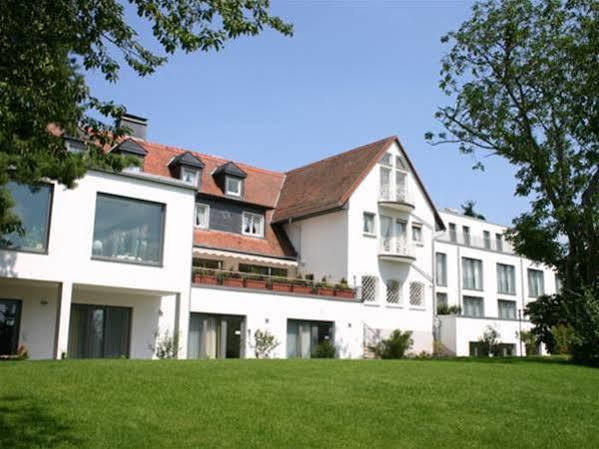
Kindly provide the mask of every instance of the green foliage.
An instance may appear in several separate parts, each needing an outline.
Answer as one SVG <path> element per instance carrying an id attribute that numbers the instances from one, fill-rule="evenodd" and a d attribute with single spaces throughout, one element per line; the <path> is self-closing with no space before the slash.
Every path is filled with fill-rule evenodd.
<path id="1" fill-rule="evenodd" d="M 266 27 L 291 36 L 292 26 L 269 14 L 270 1 L 266 0 L 231 0 L 223 1 L 201 0 L 128 0 L 132 12 L 152 28 L 153 36 L 157 43 L 142 43 L 136 30 L 126 18 L 125 7 L 116 0 L 81 0 L 74 2 L 41 0 L 29 2 L 4 0 L 0 9 L 0 190 L 0 234 L 9 232 L 19 225 L 10 211 L 9 193 L 3 188 L 9 179 L 25 183 L 35 183 L 43 179 L 55 180 L 71 188 L 90 166 L 118 170 L 132 164 L 133 159 L 103 152 L 104 148 L 128 130 L 107 125 L 95 117 L 117 122 L 125 111 L 123 107 L 93 95 L 82 74 L 83 70 L 95 71 L 112 83 L 117 82 L 122 64 L 126 64 L 139 76 L 149 75 L 168 61 L 168 57 L 179 49 L 187 53 L 220 51 L 227 41 L 242 36 L 255 36 Z M 88 144 L 88 151 L 82 154 L 67 153 L 62 137 L 47 130 L 51 124 L 68 136 L 79 138 Z"/>
<path id="2" fill-rule="evenodd" d="M 520 331 L 522 332 L 517 332 L 517 336 L 520 340 L 525 346 L 526 355 L 531 356 L 538 355 L 538 340 L 536 335 L 531 331 Z"/>
<path id="3" fill-rule="evenodd" d="M 253 345 L 255 357 L 258 359 L 267 359 L 271 357 L 272 353 L 280 344 L 274 335 L 267 330 L 257 329 L 254 334 L 254 343 Z"/>
<path id="4" fill-rule="evenodd" d="M 317 345 L 311 357 L 314 358 L 337 358 L 337 349 L 334 345 L 330 340 L 325 340 Z"/>
<path id="5" fill-rule="evenodd" d="M 488 355 L 499 356 L 499 343 L 500 333 L 496 329 L 491 326 L 487 326 L 484 331 L 482 337 L 478 341 L 481 352 Z"/>
<path id="6" fill-rule="evenodd" d="M 437 314 L 440 315 L 460 315 L 461 313 L 461 307 L 457 305 L 453 305 L 451 306 L 444 304 L 438 304 L 437 307 Z"/>
<path id="7" fill-rule="evenodd" d="M 408 331 L 403 332 L 399 329 L 395 329 L 387 339 L 383 339 L 369 348 L 374 353 L 377 358 L 386 359 L 400 359 L 410 350 L 413 345 L 412 332 Z"/>
<path id="8" fill-rule="evenodd" d="M 555 342 L 554 350 L 553 354 L 563 354 L 561 355 L 571 354 L 572 346 L 574 335 L 573 328 L 569 325 L 559 324 L 551 327 L 551 331 Z"/>
<path id="9" fill-rule="evenodd" d="M 148 346 L 154 353 L 158 359 L 176 359 L 180 350 L 179 335 L 178 333 L 172 333 L 165 331 L 161 336 L 157 329 L 154 334 L 154 343 Z"/>
<path id="10" fill-rule="evenodd" d="M 447 143 L 458 146 L 461 152 L 475 158 L 475 168 L 485 169 L 478 154 L 500 156 L 516 168 L 516 195 L 532 199 L 530 210 L 515 218 L 508 236 L 518 253 L 539 262 L 556 267 L 562 279 L 563 292 L 556 300 L 565 314 L 561 317 L 573 327 L 577 336 L 576 359 L 599 359 L 599 350 L 593 325 L 599 319 L 596 313 L 599 294 L 599 95 L 599 60 L 596 55 L 599 44 L 599 2 L 584 0 L 548 0 L 543 2 L 531 0 L 489 0 L 475 3 L 471 16 L 455 31 L 449 33 L 441 40 L 451 46 L 442 62 L 440 88 L 452 99 L 453 105 L 440 107 L 435 116 L 446 130 L 438 133 L 428 132 L 425 137 L 435 145 Z M 551 324 L 535 321 L 543 327 L 534 333 L 547 340 Z"/>
<path id="11" fill-rule="evenodd" d="M 476 218 L 483 220 L 485 220 L 485 216 L 476 212 L 474 208 L 477 202 L 470 200 L 465 202 L 465 203 L 461 205 L 462 211 L 465 216 Z"/>
<path id="12" fill-rule="evenodd" d="M 539 341 L 543 342 L 550 353 L 555 353 L 555 339 L 551 329 L 557 325 L 566 324 L 566 317 L 565 302 L 560 295 L 545 295 L 540 297 L 536 300 L 528 303 L 525 308 L 525 314 L 535 326 L 531 332 L 537 337 Z"/>

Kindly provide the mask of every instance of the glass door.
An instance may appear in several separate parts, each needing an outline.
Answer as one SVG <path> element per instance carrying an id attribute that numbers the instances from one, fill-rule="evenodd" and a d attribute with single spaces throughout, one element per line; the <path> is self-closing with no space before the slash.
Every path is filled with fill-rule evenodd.
<path id="1" fill-rule="evenodd" d="M 239 316 L 212 315 L 195 313 L 191 313 L 188 340 L 188 358 L 195 359 L 236 358 L 240 358 L 242 354 L 242 337 L 244 333 L 244 317 Z"/>
<path id="2" fill-rule="evenodd" d="M 12 355 L 16 354 L 18 346 L 19 333 L 21 310 L 21 301 L 17 300 L 0 299 L 0 355 Z"/>
<path id="3" fill-rule="evenodd" d="M 81 304 L 72 304 L 71 313 L 69 339 L 69 357 L 76 358 L 108 358 L 129 357 L 129 349 L 131 309 L 124 307 L 116 307 Z"/>
<path id="4" fill-rule="evenodd" d="M 400 254 L 404 253 L 407 246 L 407 225 L 405 221 L 396 218 L 395 225 L 396 253 Z"/>

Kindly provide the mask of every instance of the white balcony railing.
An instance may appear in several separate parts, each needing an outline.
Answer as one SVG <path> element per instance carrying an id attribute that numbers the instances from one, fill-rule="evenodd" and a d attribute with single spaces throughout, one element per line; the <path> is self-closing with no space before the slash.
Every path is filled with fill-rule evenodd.
<path id="1" fill-rule="evenodd" d="M 404 203 L 409 204 L 413 204 L 412 198 L 407 188 L 405 187 L 400 187 L 393 189 L 391 185 L 381 185 L 380 190 L 380 201 L 386 201 Z"/>
<path id="2" fill-rule="evenodd" d="M 514 249 L 511 243 L 503 239 L 499 243 L 495 238 L 487 239 L 483 237 L 471 235 L 465 238 L 463 234 L 459 232 L 453 233 L 447 231 L 442 235 L 436 238 L 438 241 L 449 242 L 471 247 L 491 250 L 511 254 L 515 253 Z"/>
<path id="3" fill-rule="evenodd" d="M 381 255 L 394 256 L 401 256 L 413 258 L 415 257 L 415 253 L 413 245 L 407 241 L 405 237 L 392 236 L 390 237 L 383 237 L 380 239 L 379 252 Z"/>

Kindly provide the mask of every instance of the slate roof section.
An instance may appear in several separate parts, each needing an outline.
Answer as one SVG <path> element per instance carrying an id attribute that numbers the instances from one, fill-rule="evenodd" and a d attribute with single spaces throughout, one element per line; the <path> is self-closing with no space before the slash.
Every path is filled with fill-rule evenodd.
<path id="1" fill-rule="evenodd" d="M 147 155 L 147 151 L 135 140 L 132 138 L 128 138 L 112 149 L 111 151 L 116 152 L 124 152 L 137 155 L 144 157 Z"/>
<path id="2" fill-rule="evenodd" d="M 194 156 L 190 151 L 186 151 L 173 158 L 169 165 L 170 166 L 184 166 L 199 169 L 204 169 L 205 165 L 198 156 Z"/>
<path id="3" fill-rule="evenodd" d="M 233 162 L 230 161 L 218 167 L 213 173 L 214 176 L 217 176 L 223 174 L 240 178 L 246 178 L 247 174 Z"/>

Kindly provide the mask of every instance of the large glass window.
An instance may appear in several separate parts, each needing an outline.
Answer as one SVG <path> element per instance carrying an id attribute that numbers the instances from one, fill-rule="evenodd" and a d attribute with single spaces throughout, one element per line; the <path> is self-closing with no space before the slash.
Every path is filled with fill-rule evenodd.
<path id="1" fill-rule="evenodd" d="M 483 290 L 483 282 L 482 261 L 477 259 L 466 258 L 462 258 L 463 282 L 463 288 L 467 289 L 476 290 Z"/>
<path id="2" fill-rule="evenodd" d="M 239 271 L 242 272 L 263 275 L 279 277 L 287 277 L 288 273 L 288 269 L 273 267 L 263 266 L 259 265 L 245 264 L 239 263 Z"/>
<path id="3" fill-rule="evenodd" d="M 516 302 L 511 300 L 498 300 L 498 317 L 505 319 L 516 319 L 516 315 L 517 311 L 516 306 Z"/>
<path id="4" fill-rule="evenodd" d="M 498 293 L 509 294 L 515 294 L 515 267 L 511 265 L 501 264 L 497 263 L 497 287 Z"/>
<path id="5" fill-rule="evenodd" d="M 243 355 L 242 350 L 242 344 L 245 325 L 245 320 L 243 316 L 210 315 L 195 313 L 190 313 L 188 344 L 188 358 L 193 359 L 239 358 Z"/>
<path id="6" fill-rule="evenodd" d="M 0 299 L 0 355 L 11 355 L 16 353 L 18 348 L 20 319 L 21 311 L 21 301 L 15 300 Z"/>
<path id="7" fill-rule="evenodd" d="M 528 271 L 528 277 L 529 297 L 536 297 L 544 295 L 544 275 L 543 271 L 529 268 Z"/>
<path id="8" fill-rule="evenodd" d="M 473 317 L 484 317 L 484 309 L 483 298 L 477 297 L 463 296 L 463 315 Z"/>
<path id="9" fill-rule="evenodd" d="M 288 320 L 287 325 L 287 358 L 311 358 L 320 343 L 327 341 L 334 345 L 333 334 L 333 323 L 331 322 Z"/>
<path id="10" fill-rule="evenodd" d="M 195 226 L 199 228 L 208 229 L 209 227 L 210 207 L 205 204 L 197 203 L 195 209 Z"/>
<path id="11" fill-rule="evenodd" d="M 49 184 L 40 184 L 36 186 L 30 186 L 13 182 L 9 182 L 6 186 L 12 196 L 14 204 L 11 210 L 21 221 L 22 232 L 13 232 L 6 234 L 0 236 L 0 245 L 6 248 L 39 252 L 45 252 L 47 247 L 50 217 L 51 200 L 52 196 L 53 186 Z"/>
<path id="12" fill-rule="evenodd" d="M 161 204 L 99 193 L 97 196 L 92 254 L 94 258 L 109 259 L 126 262 L 132 262 L 145 264 L 158 265 L 162 263 L 163 231 L 165 205 Z"/>
<path id="13" fill-rule="evenodd" d="M 442 253 L 436 253 L 436 284 L 440 286 L 447 286 L 447 260 L 446 254 Z"/>

